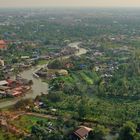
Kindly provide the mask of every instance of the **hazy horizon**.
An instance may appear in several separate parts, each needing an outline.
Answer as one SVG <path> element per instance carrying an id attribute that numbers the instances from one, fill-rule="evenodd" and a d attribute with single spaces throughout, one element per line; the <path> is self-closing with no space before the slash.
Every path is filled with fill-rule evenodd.
<path id="1" fill-rule="evenodd" d="M 23 8 L 30 7 L 140 7 L 140 0 L 122 0 L 124 1 L 120 0 L 85 0 L 87 1 L 79 0 L 74 1 L 76 0 L 0 0 L 0 7 L 3 8 L 8 8 L 25 7 Z"/>

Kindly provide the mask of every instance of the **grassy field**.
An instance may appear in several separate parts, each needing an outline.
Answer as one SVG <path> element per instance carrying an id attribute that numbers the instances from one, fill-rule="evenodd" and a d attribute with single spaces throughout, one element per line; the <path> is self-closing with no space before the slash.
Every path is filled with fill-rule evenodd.
<path id="1" fill-rule="evenodd" d="M 99 77 L 98 77 L 96 73 L 92 71 L 88 71 L 84 70 L 83 72 L 82 70 L 77 73 L 73 73 L 68 76 L 64 77 L 66 76 L 62 77 L 61 77 L 64 82 L 73 83 L 71 84 L 82 82 L 89 85 L 93 85 L 95 81 L 97 81 Z"/>
<path id="2" fill-rule="evenodd" d="M 11 133 L 0 130 L 0 140 L 19 140 L 17 137 L 12 134 Z"/>
<path id="3" fill-rule="evenodd" d="M 43 65 L 47 64 L 48 60 L 39 60 L 38 63 L 38 65 Z"/>
<path id="4" fill-rule="evenodd" d="M 84 81 L 88 84 L 92 85 L 94 83 L 93 80 L 94 79 L 92 79 L 87 75 L 83 72 L 81 72 L 80 75 L 83 81 Z"/>
<path id="5" fill-rule="evenodd" d="M 39 117 L 32 116 L 26 115 L 21 116 L 19 119 L 18 119 L 11 122 L 11 124 L 12 124 L 18 128 L 19 128 L 27 132 L 30 132 L 31 131 L 31 127 L 35 124 L 36 124 L 36 122 L 41 120 L 45 121 L 49 121 L 47 119 Z"/>
<path id="6" fill-rule="evenodd" d="M 4 135 L 1 129 L 0 132 L 0 140 L 3 140 L 4 138 L 4 136 L 2 135 Z"/>

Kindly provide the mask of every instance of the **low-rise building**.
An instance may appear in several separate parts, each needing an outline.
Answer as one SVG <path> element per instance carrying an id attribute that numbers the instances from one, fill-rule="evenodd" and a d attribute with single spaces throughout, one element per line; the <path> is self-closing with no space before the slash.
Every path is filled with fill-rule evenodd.
<path id="1" fill-rule="evenodd" d="M 7 50 L 7 44 L 4 40 L 0 40 L 0 50 Z"/>
<path id="2" fill-rule="evenodd" d="M 4 60 L 0 59 L 0 66 L 4 67 Z"/>
<path id="3" fill-rule="evenodd" d="M 7 86 L 8 84 L 9 83 L 5 80 L 1 80 L 3 81 L 0 81 L 0 86 Z"/>
<path id="4" fill-rule="evenodd" d="M 74 131 L 70 137 L 71 140 L 86 140 L 87 139 L 89 134 L 92 130 L 91 128 L 85 126 L 81 126 L 76 130 Z"/>

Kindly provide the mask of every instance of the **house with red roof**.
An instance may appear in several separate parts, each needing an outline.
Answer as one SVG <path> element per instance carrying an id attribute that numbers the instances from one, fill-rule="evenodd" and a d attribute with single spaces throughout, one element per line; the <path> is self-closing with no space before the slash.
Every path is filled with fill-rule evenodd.
<path id="1" fill-rule="evenodd" d="M 4 40 L 0 40 L 0 50 L 7 50 L 7 44 Z"/>

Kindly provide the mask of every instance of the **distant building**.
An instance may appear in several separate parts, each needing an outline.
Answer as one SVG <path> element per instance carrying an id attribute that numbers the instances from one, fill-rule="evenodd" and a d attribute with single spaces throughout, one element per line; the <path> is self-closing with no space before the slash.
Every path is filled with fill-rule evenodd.
<path id="1" fill-rule="evenodd" d="M 4 60 L 1 60 L 0 58 L 0 66 L 4 67 Z"/>
<path id="2" fill-rule="evenodd" d="M 72 68 L 74 65 L 71 63 L 66 63 L 65 66 L 67 68 Z"/>
<path id="3" fill-rule="evenodd" d="M 68 71 L 64 69 L 61 69 L 57 71 L 58 74 L 63 76 L 67 76 L 68 75 Z"/>
<path id="4" fill-rule="evenodd" d="M 0 40 L 0 50 L 7 50 L 7 44 L 4 40 Z"/>
<path id="5" fill-rule="evenodd" d="M 92 130 L 92 129 L 85 126 L 81 126 L 76 130 L 74 131 L 70 137 L 71 140 L 86 140 L 87 139 L 89 134 Z"/>
<path id="6" fill-rule="evenodd" d="M 21 56 L 21 59 L 29 59 L 31 57 L 29 56 Z"/>
<path id="7" fill-rule="evenodd" d="M 3 81 L 0 81 L 0 86 L 7 86 L 8 84 L 9 83 L 5 80 L 1 80 Z"/>

